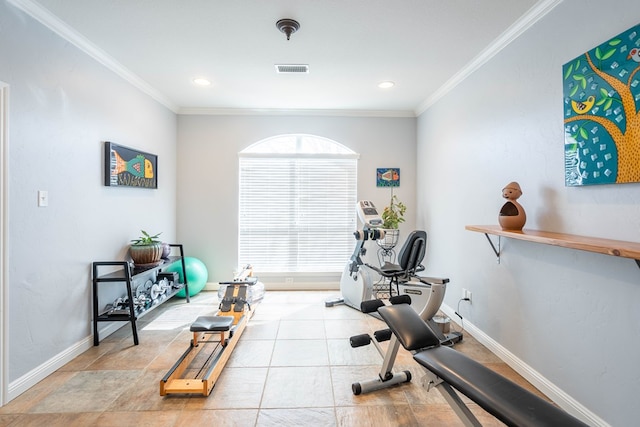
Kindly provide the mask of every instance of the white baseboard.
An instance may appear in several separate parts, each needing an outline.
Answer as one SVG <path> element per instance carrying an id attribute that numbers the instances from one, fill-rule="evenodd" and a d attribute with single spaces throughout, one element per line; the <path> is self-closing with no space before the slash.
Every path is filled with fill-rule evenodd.
<path id="1" fill-rule="evenodd" d="M 208 291 L 217 291 L 219 288 L 219 283 L 215 282 L 207 282 L 203 290 Z"/>
<path id="2" fill-rule="evenodd" d="M 465 319 L 464 324 L 464 329 L 478 341 L 486 347 L 508 365 L 564 410 L 591 426 L 606 427 L 611 427 L 610 425 L 570 396 L 534 369 L 528 365 L 486 334 L 472 323 Z M 453 320 L 459 323 L 459 319 L 452 308 L 445 304 L 441 305 L 441 311 Z"/>
<path id="3" fill-rule="evenodd" d="M 270 283 L 265 283 L 265 290 L 278 291 L 339 291 L 339 283 L 337 284 L 333 282 L 320 282 L 298 283 L 272 282 Z"/>
<path id="4" fill-rule="evenodd" d="M 265 290 L 278 291 L 339 291 L 339 283 L 333 282 L 306 282 L 302 283 L 298 282 L 294 283 L 276 282 L 265 283 Z M 207 291 L 217 291 L 220 283 L 208 282 L 203 289 Z"/>
<path id="5" fill-rule="evenodd" d="M 14 399 L 63 366 L 93 346 L 93 337 L 92 335 L 79 342 L 54 356 L 54 357 L 22 376 L 16 380 L 9 383 L 5 404 Z M 113 322 L 98 332 L 101 337 L 106 337 L 125 325 L 121 322 Z"/>

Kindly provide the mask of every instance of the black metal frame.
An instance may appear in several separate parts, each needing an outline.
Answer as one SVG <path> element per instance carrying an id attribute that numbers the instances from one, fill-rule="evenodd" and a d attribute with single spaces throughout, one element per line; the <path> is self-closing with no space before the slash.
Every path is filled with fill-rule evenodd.
<path id="1" fill-rule="evenodd" d="M 157 266 L 137 269 L 135 267 L 131 273 L 129 261 L 107 261 L 93 262 L 92 274 L 93 292 L 92 296 L 93 302 L 93 330 L 94 346 L 99 346 L 99 341 L 98 322 L 127 321 L 131 323 L 134 344 L 138 346 L 139 342 L 136 323 L 137 319 L 150 311 L 159 305 L 154 305 L 147 310 L 136 315 L 133 297 L 132 284 L 136 276 L 153 271 L 153 270 L 160 271 L 168 266 L 180 261 L 182 267 L 184 283 L 183 287 L 170 293 L 164 301 L 167 300 L 183 289 L 185 290 L 186 302 L 190 302 L 183 245 L 181 244 L 170 244 L 171 247 L 179 248 L 180 253 L 180 257 L 170 257 L 168 260 Z M 129 314 L 105 315 L 99 315 L 98 298 L 98 283 L 125 283 L 129 305 Z M 100 267 L 122 267 L 114 272 L 101 275 L 99 273 Z"/>

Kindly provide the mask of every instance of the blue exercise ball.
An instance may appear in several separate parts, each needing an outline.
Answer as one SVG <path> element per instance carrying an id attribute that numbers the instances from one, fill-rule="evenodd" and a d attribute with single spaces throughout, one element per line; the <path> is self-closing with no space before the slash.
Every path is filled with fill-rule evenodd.
<path id="1" fill-rule="evenodd" d="M 208 278 L 208 271 L 204 263 L 199 259 L 191 257 L 185 257 L 184 259 L 187 279 L 188 283 L 189 297 L 193 296 L 199 293 L 206 285 Z M 175 262 L 164 270 L 168 272 L 178 272 L 180 278 L 180 282 L 184 284 L 184 280 L 182 272 L 182 264 L 179 262 Z M 175 295 L 182 298 L 186 298 L 186 293 L 184 287 Z"/>

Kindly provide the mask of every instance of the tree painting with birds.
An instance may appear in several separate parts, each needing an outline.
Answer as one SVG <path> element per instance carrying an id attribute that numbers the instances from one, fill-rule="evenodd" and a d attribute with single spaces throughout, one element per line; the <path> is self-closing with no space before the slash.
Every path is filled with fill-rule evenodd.
<path id="1" fill-rule="evenodd" d="M 564 122 L 565 138 L 565 186 L 640 182 L 640 115 L 638 111 L 640 106 L 640 23 L 568 62 L 563 67 Z"/>

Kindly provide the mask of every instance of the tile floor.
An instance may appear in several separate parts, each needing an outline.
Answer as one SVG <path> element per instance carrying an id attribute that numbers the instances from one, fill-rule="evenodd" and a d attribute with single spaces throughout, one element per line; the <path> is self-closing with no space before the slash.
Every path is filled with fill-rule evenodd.
<path id="1" fill-rule="evenodd" d="M 191 336 L 188 330 L 190 323 L 200 315 L 216 313 L 218 303 L 217 293 L 201 292 L 188 303 L 174 298 L 138 321 L 140 345 L 133 345 L 129 323 L 123 323 L 123 327 L 0 409 L 0 426 L 119 426 L 308 426 L 457 426 L 462 425 L 438 391 L 428 392 L 418 384 L 423 370 L 402 348 L 396 364 L 398 370 L 410 370 L 414 379 L 409 383 L 369 394 L 353 396 L 351 383 L 376 377 L 382 360 L 373 345 L 352 349 L 349 344 L 349 336 L 383 329 L 381 321 L 345 306 L 325 307 L 324 301 L 338 292 L 278 292 L 270 291 L 257 307 L 210 396 L 159 395 L 159 381 L 188 347 Z M 456 348 L 537 393 L 533 387 L 466 333 L 464 339 Z M 473 404 L 468 404 L 484 426 L 498 426 L 502 424 Z"/>

